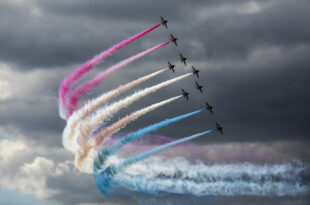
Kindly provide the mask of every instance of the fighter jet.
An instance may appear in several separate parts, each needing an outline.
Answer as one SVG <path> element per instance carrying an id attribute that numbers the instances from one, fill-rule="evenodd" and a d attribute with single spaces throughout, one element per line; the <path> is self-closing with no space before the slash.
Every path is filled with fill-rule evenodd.
<path id="1" fill-rule="evenodd" d="M 219 125 L 216 121 L 216 130 L 220 132 L 222 134 L 223 134 L 222 130 L 224 127 Z"/>
<path id="2" fill-rule="evenodd" d="M 181 53 L 180 55 L 180 59 L 182 63 L 183 62 L 186 67 L 186 62 L 187 58 L 183 57 Z"/>
<path id="3" fill-rule="evenodd" d="M 170 37 L 171 41 L 176 45 L 174 46 L 177 46 L 177 42 L 175 42 L 179 39 L 177 38 L 176 38 L 171 34 L 170 33 Z"/>
<path id="4" fill-rule="evenodd" d="M 162 17 L 160 17 L 161 19 L 161 24 L 167 28 L 167 24 L 168 20 L 166 20 Z"/>
<path id="5" fill-rule="evenodd" d="M 213 106 L 209 105 L 206 101 L 205 105 L 206 103 L 206 109 L 212 114 L 213 114 L 213 110 L 212 112 Z"/>
<path id="6" fill-rule="evenodd" d="M 203 86 L 198 84 L 195 80 L 196 86 L 196 87 L 201 93 L 202 95 L 202 90 Z"/>
<path id="7" fill-rule="evenodd" d="M 175 65 L 171 64 L 168 60 L 168 65 L 169 69 L 173 71 L 173 74 L 175 72 L 174 69 Z"/>
<path id="8" fill-rule="evenodd" d="M 189 99 L 189 97 L 187 96 L 190 94 L 183 89 L 182 90 L 183 97 L 185 97 L 188 101 Z"/>
<path id="9" fill-rule="evenodd" d="M 201 71 L 199 70 L 194 68 L 194 66 L 192 66 L 192 70 L 193 74 L 197 76 L 197 78 L 199 78 L 199 74 L 197 74 Z"/>

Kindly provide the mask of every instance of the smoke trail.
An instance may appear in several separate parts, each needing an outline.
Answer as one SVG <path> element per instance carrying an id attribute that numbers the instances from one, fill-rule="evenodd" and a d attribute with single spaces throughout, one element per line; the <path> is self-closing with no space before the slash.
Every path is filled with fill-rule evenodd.
<path id="1" fill-rule="evenodd" d="M 95 139 L 95 143 L 93 144 L 97 145 L 101 144 L 104 140 L 107 137 L 123 128 L 129 123 L 137 119 L 141 116 L 161 106 L 176 100 L 182 97 L 183 96 L 177 96 L 167 100 L 154 104 L 145 108 L 139 110 L 121 119 L 117 122 L 106 128 L 101 132 L 97 135 L 93 137 Z"/>
<path id="2" fill-rule="evenodd" d="M 191 75 L 193 73 L 188 73 L 163 82 L 153 86 L 146 88 L 142 90 L 138 91 L 132 95 L 125 98 L 121 100 L 103 108 L 103 109 L 99 111 L 97 115 L 92 118 L 89 123 L 92 128 L 91 130 L 97 125 L 101 123 L 105 120 L 110 116 L 114 114 L 122 108 L 147 95 L 151 93 L 155 92 L 160 89 L 174 83 L 187 77 Z"/>
<path id="3" fill-rule="evenodd" d="M 103 108 L 103 109 L 98 111 L 98 114 L 93 117 L 90 121 L 86 122 L 83 123 L 80 128 L 80 132 L 76 134 L 78 134 L 77 139 L 79 138 L 80 139 L 84 137 L 85 138 L 81 141 L 86 141 L 90 134 L 95 128 L 98 124 L 100 124 L 106 119 L 114 114 L 122 108 L 147 95 L 158 90 L 159 89 L 167 86 L 178 81 L 187 77 L 193 73 L 189 73 L 166 81 L 145 89 L 139 91 L 130 96 L 129 96 L 110 105 Z"/>
<path id="4" fill-rule="evenodd" d="M 96 110 L 102 105 L 106 103 L 113 98 L 117 97 L 117 96 L 139 84 L 160 74 L 167 70 L 167 68 L 165 68 L 142 77 L 138 79 L 128 83 L 124 85 L 119 86 L 118 88 L 108 92 L 102 95 L 97 98 L 90 101 L 85 105 L 77 111 L 72 114 L 67 121 L 67 124 L 65 130 L 64 128 L 63 136 L 62 138 L 64 147 L 69 150 L 73 152 L 77 149 L 78 144 L 77 146 L 75 135 L 76 136 L 75 132 L 77 132 L 78 126 L 81 121 L 87 118 L 90 114 Z"/>
<path id="5" fill-rule="evenodd" d="M 251 181 L 252 177 L 251 175 L 249 181 L 244 180 L 240 181 L 234 180 L 229 181 L 207 182 L 198 182 L 185 180 L 169 179 L 149 179 L 144 177 L 138 176 L 134 176 L 120 173 L 113 178 L 113 181 L 120 185 L 132 190 L 141 191 L 145 193 L 154 194 L 163 193 L 186 194 L 192 194 L 198 196 L 211 196 L 209 195 L 218 196 L 236 196 L 245 195 L 268 196 L 282 196 L 287 195 L 294 196 L 307 193 L 309 191 L 309 187 L 301 184 L 300 180 L 294 183 L 292 182 L 286 182 L 284 181 L 278 182 L 271 180 L 267 172 L 266 177 L 267 180 L 260 180 L 263 182 L 257 182 Z M 257 169 L 261 169 L 258 165 Z"/>
<path id="6" fill-rule="evenodd" d="M 161 25 L 159 24 L 158 24 L 135 35 L 113 46 L 107 50 L 92 58 L 91 60 L 87 61 L 78 68 L 71 74 L 64 79 L 61 83 L 59 89 L 59 107 L 60 115 L 64 120 L 65 116 L 64 108 L 66 104 L 66 97 L 71 86 L 74 82 L 81 78 L 84 74 L 90 70 L 97 64 L 105 58 L 110 55 L 111 55 L 118 50 L 128 44 L 148 33 Z"/>
<path id="7" fill-rule="evenodd" d="M 137 162 L 154 154 L 168 148 L 179 144 L 185 142 L 199 137 L 203 135 L 211 133 L 217 129 L 212 129 L 199 133 L 195 134 L 191 136 L 187 137 L 162 145 L 155 148 L 141 153 L 135 156 L 129 158 L 125 160 L 119 168 L 120 169 L 122 169 L 131 165 Z"/>
<path id="8" fill-rule="evenodd" d="M 273 165 L 269 164 L 262 165 L 247 163 L 224 164 L 206 165 L 202 163 L 192 164 L 182 158 L 177 158 L 173 160 L 165 158 L 158 159 L 153 157 L 132 165 L 121 172 L 117 172 L 115 166 L 111 165 L 102 171 L 94 165 L 94 170 L 93 174 L 96 180 L 97 186 L 101 193 L 106 194 L 109 190 L 111 184 L 119 185 L 127 189 L 138 191 L 154 195 L 163 194 L 190 194 L 198 196 L 230 196 L 245 195 L 268 196 L 280 196 L 289 195 L 293 196 L 307 193 L 310 185 L 303 182 L 303 177 L 309 176 L 309 164 L 304 165 L 300 163 L 295 164 L 287 163 Z"/>
<path id="9" fill-rule="evenodd" d="M 180 157 L 172 159 L 164 157 L 153 157 L 147 159 L 140 163 L 134 164 L 124 171 L 128 174 L 145 176 L 146 175 L 150 178 L 176 178 L 194 181 L 202 181 L 206 182 L 219 181 L 227 181 L 234 180 L 238 181 L 242 180 L 247 181 L 251 173 L 254 177 L 252 180 L 257 182 L 263 179 L 268 172 L 271 180 L 277 181 L 286 179 L 286 181 L 296 181 L 300 177 L 307 172 L 306 167 L 309 169 L 309 165 L 304 166 L 300 162 L 294 163 L 296 164 L 290 163 L 278 164 L 262 163 L 265 165 L 261 165 L 252 163 L 224 163 L 220 164 L 206 165 L 202 162 L 193 164 L 183 158 Z M 262 168 L 256 170 L 257 166 Z M 156 167 L 152 165 L 156 163 Z"/>
<path id="10" fill-rule="evenodd" d="M 105 138 L 118 131 L 129 123 L 146 114 L 151 111 L 156 109 L 164 105 L 174 101 L 178 99 L 183 96 L 177 96 L 172 98 L 171 98 L 149 106 L 139 110 L 121 119 L 115 123 L 110 126 L 107 127 L 102 131 L 96 135 L 91 138 L 94 142 L 94 146 L 98 146 L 102 143 Z M 83 167 L 83 161 L 84 163 L 86 157 L 88 157 L 89 153 L 93 148 L 92 147 L 88 145 L 88 138 L 86 138 L 82 137 L 82 138 L 79 142 L 80 146 L 80 150 L 76 153 L 75 158 L 75 165 L 82 170 L 86 170 Z"/>
<path id="11" fill-rule="evenodd" d="M 156 50 L 170 43 L 170 40 L 166 42 L 158 45 L 154 47 L 140 53 L 127 59 L 122 61 L 115 65 L 100 73 L 95 77 L 91 80 L 84 83 L 76 88 L 70 98 L 68 104 L 67 119 L 68 119 L 76 108 L 79 98 L 81 95 L 86 93 L 91 89 L 99 84 L 100 82 L 113 73 L 118 70 L 132 62 Z"/>
<path id="12" fill-rule="evenodd" d="M 94 162 L 93 170 L 93 174 L 96 180 L 96 183 L 100 191 L 101 190 L 106 190 L 110 188 L 110 181 L 113 180 L 115 174 L 117 179 L 117 175 L 127 167 L 133 164 L 158 152 L 168 148 L 176 145 L 196 138 L 201 136 L 212 132 L 216 130 L 217 129 L 212 129 L 207 131 L 206 131 L 187 137 L 162 145 L 150 150 L 141 153 L 135 156 L 128 158 L 123 161 L 118 165 L 114 165 L 112 164 L 102 171 L 101 170 L 103 165 L 101 160 L 100 157 L 96 158 Z M 134 178 L 138 178 L 142 179 L 141 175 Z M 135 182 L 133 183 L 136 185 L 139 183 Z M 139 180 L 140 183 L 143 180 Z M 122 184 L 124 184 L 124 181 L 122 181 Z M 138 180 L 134 180 L 132 181 L 136 181 Z M 141 186 L 141 183 L 140 185 L 137 186 Z"/>
<path id="13" fill-rule="evenodd" d="M 124 160 L 114 160 L 107 163 L 103 170 L 100 158 L 97 158 L 94 163 L 94 176 L 99 190 L 104 193 L 110 189 L 111 183 L 114 183 L 128 189 L 132 190 L 141 191 L 145 193 L 158 195 L 159 193 L 192 194 L 197 196 L 216 195 L 226 196 L 245 195 L 270 196 L 273 195 L 280 196 L 289 195 L 293 196 L 309 192 L 309 184 L 305 184 L 301 181 L 304 176 L 309 175 L 309 165 L 305 165 L 298 163 L 295 165 L 289 163 L 273 165 L 268 164 L 262 165 L 246 163 L 241 164 L 217 164 L 208 166 L 202 163 L 196 164 L 192 164 L 182 158 L 171 160 L 166 160 L 150 158 L 148 161 L 137 162 L 155 153 L 167 148 L 210 132 L 214 132 L 214 129 L 172 142 L 166 144 Z"/>
<path id="14" fill-rule="evenodd" d="M 129 134 L 123 137 L 117 141 L 115 143 L 113 146 L 105 149 L 99 153 L 98 154 L 98 158 L 101 159 L 105 159 L 107 154 L 112 154 L 116 152 L 123 146 L 128 143 L 138 139 L 143 136 L 150 133 L 155 131 L 163 127 L 179 121 L 186 118 L 190 117 L 201 112 L 205 110 L 206 109 L 201 109 L 196 111 L 178 116 L 173 118 L 167 119 L 157 123 L 138 130 L 138 131 Z M 104 160 L 99 160 L 102 161 Z"/>

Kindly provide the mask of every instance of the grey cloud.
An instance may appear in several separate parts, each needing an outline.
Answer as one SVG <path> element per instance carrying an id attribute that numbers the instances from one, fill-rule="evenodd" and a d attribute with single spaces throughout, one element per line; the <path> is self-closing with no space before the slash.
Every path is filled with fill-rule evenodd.
<path id="1" fill-rule="evenodd" d="M 174 19 L 190 21 L 186 16 L 187 15 L 182 15 L 182 12 L 191 11 L 186 14 L 191 16 L 191 12 L 196 13 L 192 11 L 198 7 L 214 6 L 221 4 L 226 4 L 230 2 L 247 2 L 243 0 L 233 1 L 209 1 L 197 0 L 194 4 L 190 2 L 185 0 L 181 1 L 176 0 L 170 1 L 152 1 L 154 2 L 140 0 L 126 1 L 117 0 L 112 2 L 107 1 L 93 0 L 89 2 L 81 1 L 70 1 L 70 0 L 65 3 L 62 1 L 57 0 L 52 2 L 50 1 L 37 1 L 38 5 L 39 5 L 47 11 L 53 13 L 60 14 L 66 16 L 74 15 L 79 16 L 84 16 L 90 18 L 98 19 L 102 19 L 125 20 L 125 21 L 129 20 L 139 22 L 144 22 L 158 20 L 159 15 L 166 16 L 172 19 L 171 22 Z"/>
<path id="2" fill-rule="evenodd" d="M 14 6 L 14 4 L 3 4 L 1 14 L 2 22 L 0 43 L 3 49 L 0 56 L 7 61 L 18 64 L 20 68 L 27 69 L 52 67 L 56 65 L 61 66 L 84 62 L 88 58 L 114 43 L 115 43 L 127 36 L 121 33 L 133 34 L 139 30 L 145 28 L 158 22 L 158 13 L 167 14 L 173 32 L 180 36 L 185 48 L 191 48 L 187 42 L 191 42 L 191 39 L 199 39 L 205 46 L 208 59 L 220 59 L 227 58 L 231 59 L 246 55 L 254 46 L 279 43 L 284 44 L 300 43 L 309 41 L 309 29 L 301 25 L 307 24 L 309 17 L 307 11 L 309 4 L 305 1 L 295 4 L 289 1 L 277 1 L 258 13 L 250 15 L 242 14 L 230 11 L 219 13 L 215 12 L 221 5 L 232 4 L 232 1 L 198 1 L 194 4 L 176 2 L 164 3 L 160 1 L 151 4 L 144 1 L 128 2 L 123 5 L 116 1 L 110 2 L 97 1 L 87 2 L 78 1 L 73 4 L 69 1 L 32 1 L 29 6 Z M 204 13 L 213 9 L 216 14 L 207 19 L 201 18 Z M 165 32 L 157 32 L 153 39 L 165 39 Z M 141 50 L 141 40 L 136 43 Z M 14 12 L 14 18 L 9 16 Z M 203 56 L 196 55 L 191 58 L 199 57 Z M 205 11 L 201 7 L 210 9 Z M 288 11 L 294 15 L 287 15 Z M 240 4 L 247 1 L 239 1 Z M 114 12 L 119 8 L 120 12 Z M 125 57 L 121 53 L 120 57 Z"/>
<path id="3" fill-rule="evenodd" d="M 205 47 L 206 60 L 218 61 L 227 59 L 231 61 L 241 59 L 246 59 L 251 52 L 256 49 L 261 47 L 276 46 L 278 45 L 287 47 L 287 48 L 306 43 L 309 43 L 310 29 L 301 25 L 306 25 L 310 22 L 310 14 L 305 10 L 309 10 L 310 6 L 307 1 L 301 1 L 299 5 L 291 1 L 271 1 L 266 8 L 264 8 L 259 12 L 253 14 L 239 13 L 233 11 L 220 13 L 218 15 L 214 15 L 199 21 L 192 28 L 195 32 L 188 31 L 187 33 L 185 42 L 189 42 L 190 38 L 199 39 Z M 190 56 L 193 58 L 203 58 L 203 56 Z M 203 10 L 199 13 L 197 14 L 203 15 Z"/>

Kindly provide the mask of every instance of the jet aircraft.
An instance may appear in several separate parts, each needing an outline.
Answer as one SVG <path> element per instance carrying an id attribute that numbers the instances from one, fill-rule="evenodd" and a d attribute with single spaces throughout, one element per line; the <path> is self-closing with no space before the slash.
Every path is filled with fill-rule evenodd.
<path id="1" fill-rule="evenodd" d="M 222 134 L 223 134 L 222 130 L 224 127 L 219 125 L 216 121 L 216 130 L 220 132 Z"/>
<path id="2" fill-rule="evenodd" d="M 168 65 L 169 69 L 173 71 L 173 74 L 175 72 L 174 69 L 175 65 L 171 64 L 168 60 Z"/>
<path id="3" fill-rule="evenodd" d="M 185 97 L 188 101 L 189 99 L 189 97 L 187 96 L 190 94 L 183 89 L 182 90 L 183 97 Z"/>
<path id="4" fill-rule="evenodd" d="M 192 66 L 192 70 L 193 74 L 197 76 L 197 78 L 199 78 L 199 74 L 197 74 L 201 71 L 199 70 L 194 68 L 194 66 Z"/>
<path id="5" fill-rule="evenodd" d="M 210 105 L 206 102 L 205 105 L 206 103 L 206 108 L 212 115 L 213 111 L 214 110 L 212 110 L 214 106 Z"/>
<path id="6" fill-rule="evenodd" d="M 185 67 L 186 66 L 186 62 L 187 58 L 183 57 L 181 53 L 180 55 L 180 59 L 183 64 L 184 62 Z"/>
<path id="7" fill-rule="evenodd" d="M 162 17 L 160 17 L 161 19 L 161 24 L 167 28 L 167 24 L 168 20 L 167 20 Z"/>
<path id="8" fill-rule="evenodd" d="M 171 34 L 170 33 L 170 37 L 171 41 L 176 45 L 174 46 L 177 46 L 177 42 L 175 42 L 179 39 L 175 37 Z"/>
<path id="9" fill-rule="evenodd" d="M 199 85 L 195 80 L 196 86 L 196 87 L 200 92 L 202 95 L 202 90 L 203 86 L 201 85 Z"/>

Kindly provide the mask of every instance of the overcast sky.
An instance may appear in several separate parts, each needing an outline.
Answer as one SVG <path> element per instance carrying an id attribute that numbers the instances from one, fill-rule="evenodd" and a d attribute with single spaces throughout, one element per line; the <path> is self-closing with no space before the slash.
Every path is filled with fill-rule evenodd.
<path id="1" fill-rule="evenodd" d="M 204 86 L 202 95 L 195 90 L 193 76 L 168 87 L 137 102 L 115 116 L 112 121 L 139 108 L 179 94 L 181 87 L 190 92 L 190 101 L 181 99 L 145 116 L 128 126 L 123 132 L 128 132 L 161 120 L 201 108 L 206 100 L 215 107 L 214 114 L 203 113 L 160 130 L 156 134 L 177 138 L 183 137 L 214 127 L 216 120 L 224 125 L 224 136 L 213 134 L 195 141 L 207 146 L 215 144 L 241 146 L 256 146 L 272 150 L 279 155 L 308 162 L 310 161 L 309 116 L 310 88 L 310 0 L 260 0 L 256 1 L 238 0 L 185 0 L 157 1 L 135 0 L 127 1 L 81 0 L 0 0 L 0 188 L 0 204 L 26 204 L 16 199 L 21 198 L 32 204 L 137 204 L 134 200 L 123 196 L 107 198 L 99 194 L 91 175 L 81 173 L 72 165 L 73 155 L 62 147 L 61 136 L 65 123 L 58 115 L 57 94 L 60 81 L 81 63 L 118 42 L 158 23 L 160 15 L 168 19 L 169 30 L 160 27 L 133 43 L 125 47 L 102 63 L 81 80 L 88 79 L 100 71 L 121 60 L 167 40 L 170 32 L 179 38 L 178 47 L 168 45 L 115 73 L 82 100 L 84 101 L 143 75 L 165 67 L 168 60 L 176 64 L 176 73 L 167 72 L 143 84 L 140 88 L 154 84 L 188 72 L 192 65 L 201 70 L 198 82 Z M 305 196 L 297 198 L 224 198 L 218 199 L 222 203 L 246 204 L 255 201 L 259 204 L 277 204 L 285 202 L 289 204 L 306 204 L 310 197 Z M 182 65 L 178 60 L 179 51 L 188 58 L 189 67 Z"/>

